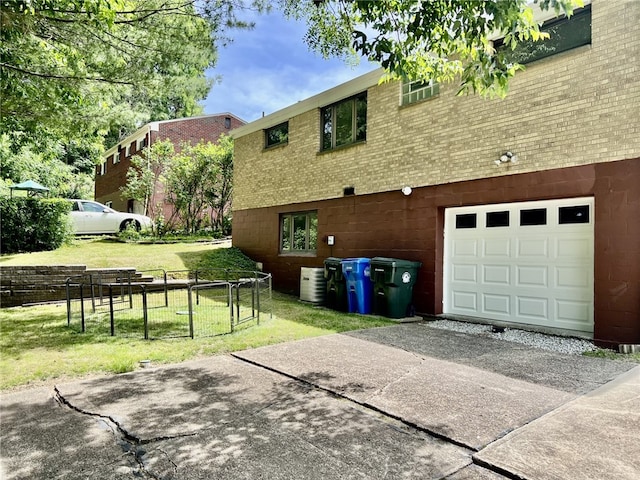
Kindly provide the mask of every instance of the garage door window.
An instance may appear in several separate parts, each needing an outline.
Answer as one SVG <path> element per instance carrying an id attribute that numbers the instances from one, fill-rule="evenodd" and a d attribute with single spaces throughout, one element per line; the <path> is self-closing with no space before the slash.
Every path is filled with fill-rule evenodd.
<path id="1" fill-rule="evenodd" d="M 501 211 L 499 212 L 487 212 L 486 217 L 486 225 L 488 228 L 495 227 L 509 227 L 509 211 Z"/>
<path id="2" fill-rule="evenodd" d="M 463 229 L 476 228 L 476 214 L 475 213 L 471 214 L 460 214 L 456 215 L 456 229 Z"/>
<path id="3" fill-rule="evenodd" d="M 581 205 L 579 206 L 559 207 L 559 224 L 570 224 L 589 223 L 589 205 Z"/>
<path id="4" fill-rule="evenodd" d="M 547 221 L 547 209 L 528 209 L 526 210 L 520 210 L 520 225 L 523 226 L 546 225 Z"/>

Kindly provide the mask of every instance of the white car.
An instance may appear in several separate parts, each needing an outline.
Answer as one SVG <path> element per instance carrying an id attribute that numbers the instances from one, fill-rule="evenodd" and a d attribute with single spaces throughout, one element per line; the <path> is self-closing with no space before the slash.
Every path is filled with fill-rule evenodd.
<path id="1" fill-rule="evenodd" d="M 125 230 L 129 225 L 133 225 L 137 231 L 152 227 L 152 220 L 147 216 L 131 213 L 118 212 L 104 205 L 94 201 L 72 199 L 72 210 L 70 214 L 75 234 L 107 234 L 116 233 Z"/>

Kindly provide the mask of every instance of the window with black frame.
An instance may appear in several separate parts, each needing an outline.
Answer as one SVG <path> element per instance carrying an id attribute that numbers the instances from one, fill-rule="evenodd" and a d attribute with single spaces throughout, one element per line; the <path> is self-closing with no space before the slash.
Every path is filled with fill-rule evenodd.
<path id="1" fill-rule="evenodd" d="M 322 142 L 321 149 L 324 151 L 366 140 L 367 102 L 367 93 L 364 92 L 358 95 L 321 109 L 322 135 Z"/>
<path id="2" fill-rule="evenodd" d="M 265 130 L 265 148 L 269 148 L 275 146 L 282 145 L 288 143 L 288 130 L 289 126 L 288 121 L 272 127 Z"/>
<path id="3" fill-rule="evenodd" d="M 579 10 L 575 10 L 572 16 L 548 21 L 543 24 L 539 31 L 549 33 L 549 38 L 536 41 L 524 41 L 520 43 L 513 49 L 503 43 L 502 39 L 495 41 L 494 46 L 503 56 L 504 61 L 514 63 L 525 64 L 591 43 L 591 4 Z"/>
<path id="4" fill-rule="evenodd" d="M 280 217 L 280 253 L 315 253 L 317 246 L 317 212 L 313 211 L 302 212 L 282 214 Z"/>

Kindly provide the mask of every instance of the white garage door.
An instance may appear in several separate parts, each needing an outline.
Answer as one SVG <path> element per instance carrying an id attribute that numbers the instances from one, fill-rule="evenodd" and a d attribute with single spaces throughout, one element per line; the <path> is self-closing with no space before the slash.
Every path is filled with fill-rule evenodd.
<path id="1" fill-rule="evenodd" d="M 593 333 L 594 231 L 593 197 L 557 200 L 449 208 L 445 213 L 444 281 L 443 313 L 469 316 Z"/>

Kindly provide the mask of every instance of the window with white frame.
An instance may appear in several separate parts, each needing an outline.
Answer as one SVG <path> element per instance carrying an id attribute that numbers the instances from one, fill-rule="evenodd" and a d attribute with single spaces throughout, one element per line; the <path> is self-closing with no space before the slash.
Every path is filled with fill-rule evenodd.
<path id="1" fill-rule="evenodd" d="M 107 161 L 105 159 L 105 161 L 101 163 L 99 173 L 99 175 L 104 175 L 106 172 L 107 165 Z"/>
<path id="2" fill-rule="evenodd" d="M 301 212 L 282 214 L 280 217 L 280 253 L 315 253 L 317 246 L 317 211 L 309 211 L 307 212 Z"/>
<path id="3" fill-rule="evenodd" d="M 409 105 L 438 95 L 439 91 L 439 84 L 433 80 L 425 81 L 417 80 L 419 81 L 411 81 L 406 79 L 402 81 L 401 90 L 401 105 Z"/>
<path id="4" fill-rule="evenodd" d="M 114 153 L 112 157 L 112 163 L 115 164 L 119 163 L 120 159 L 119 153 Z"/>

